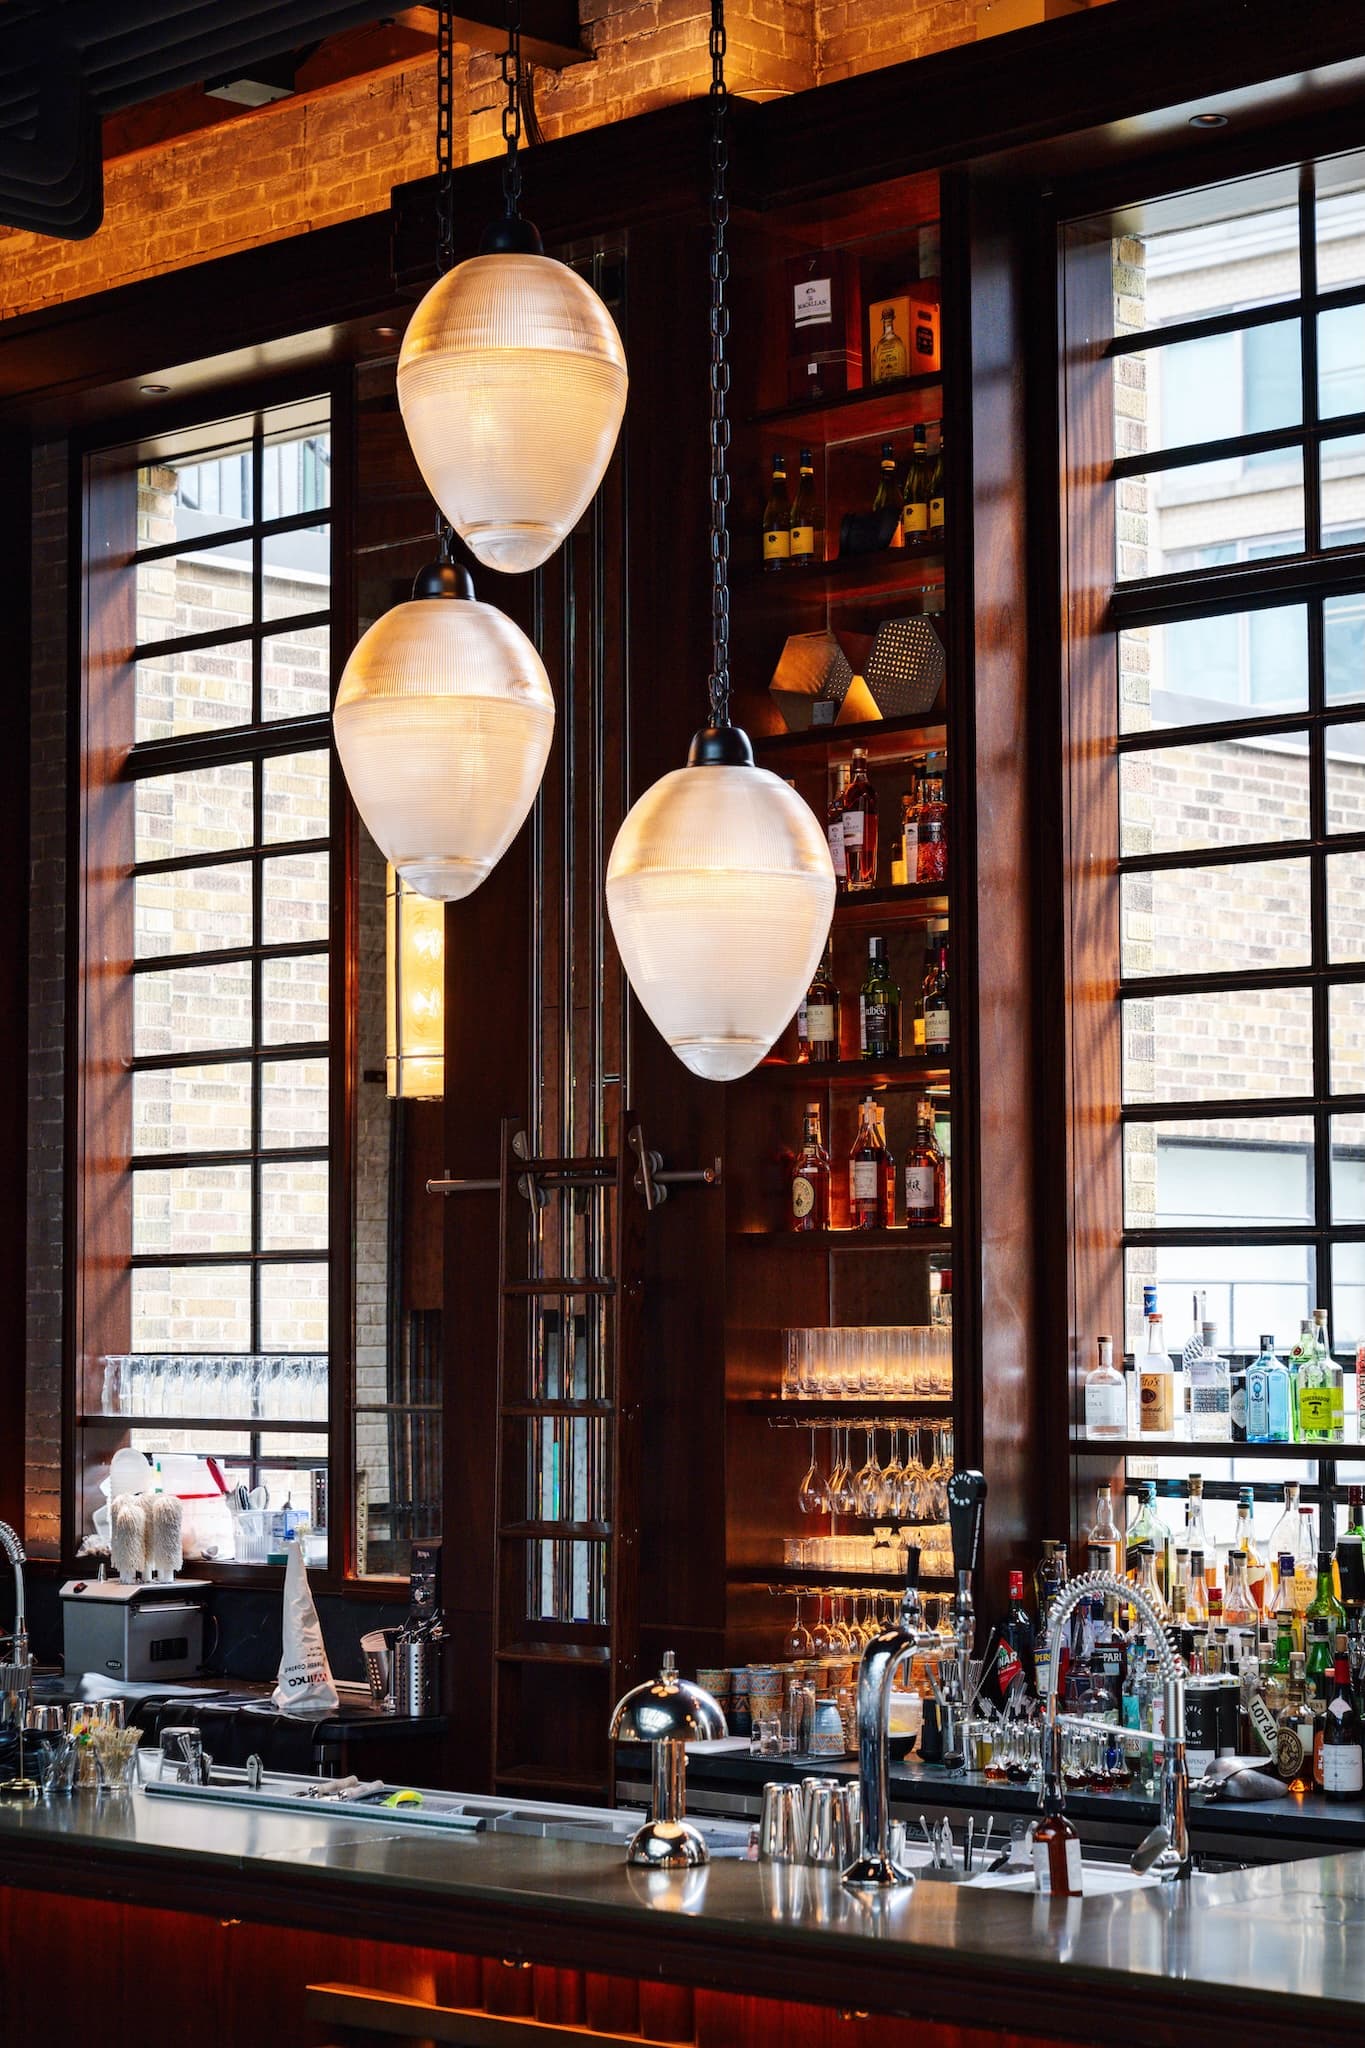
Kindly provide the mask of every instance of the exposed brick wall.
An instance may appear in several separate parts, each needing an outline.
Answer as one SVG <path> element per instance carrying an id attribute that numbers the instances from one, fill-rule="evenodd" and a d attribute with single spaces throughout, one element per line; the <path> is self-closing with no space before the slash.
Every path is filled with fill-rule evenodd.
<path id="1" fill-rule="evenodd" d="M 29 1145 L 27 1165 L 27 1469 L 25 1541 L 35 1556 L 57 1555 L 60 1545 L 60 1460 L 62 1336 L 66 880 L 67 636 L 66 625 L 67 449 L 64 441 L 35 449 L 34 480 L 31 740 L 29 1066 Z"/>
<path id="2" fill-rule="evenodd" d="M 85 242 L 64 242 L 26 233 L 0 234 L 0 318 L 384 209 L 393 186 L 427 173 L 433 155 L 435 66 L 432 57 L 403 69 L 280 102 L 199 134 L 132 154 L 105 166 L 105 224 Z M 735 91 L 762 96 L 801 90 L 951 47 L 975 38 L 975 0 L 728 0 L 728 75 Z M 708 78 L 708 0 L 579 0 L 582 31 L 595 63 L 536 74 L 537 110 L 547 139 L 624 119 L 703 92 Z M 500 146 L 497 58 L 478 53 L 469 58 L 453 136 L 457 162 L 485 156 Z"/>

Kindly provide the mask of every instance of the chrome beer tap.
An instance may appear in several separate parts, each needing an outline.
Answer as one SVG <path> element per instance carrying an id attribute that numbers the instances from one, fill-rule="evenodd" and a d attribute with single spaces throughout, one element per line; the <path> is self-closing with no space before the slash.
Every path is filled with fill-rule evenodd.
<path id="1" fill-rule="evenodd" d="M 889 1711 L 896 1672 L 908 1656 L 921 1654 L 940 1670 L 932 1679 L 945 1715 L 945 1756 L 951 1727 L 956 1740 L 966 1699 L 967 1672 L 974 1644 L 975 1620 L 971 1586 L 987 1486 L 981 1472 L 956 1472 L 948 1489 L 957 1583 L 950 1638 L 924 1626 L 918 1587 L 919 1550 L 910 1549 L 908 1582 L 896 1623 L 880 1631 L 865 1647 L 859 1669 L 857 1697 L 861 1852 L 843 1873 L 844 1883 L 858 1888 L 903 1885 L 913 1882 L 912 1873 L 893 1859 L 889 1849 Z"/>

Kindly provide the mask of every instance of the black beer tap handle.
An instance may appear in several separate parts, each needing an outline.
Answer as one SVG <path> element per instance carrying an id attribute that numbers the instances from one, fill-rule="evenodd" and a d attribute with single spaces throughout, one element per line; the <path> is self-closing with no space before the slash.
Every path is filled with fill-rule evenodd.
<path id="1" fill-rule="evenodd" d="M 973 1572 L 977 1563 L 987 1487 L 985 1476 L 976 1470 L 960 1470 L 949 1480 L 947 1492 L 954 1572 Z"/>

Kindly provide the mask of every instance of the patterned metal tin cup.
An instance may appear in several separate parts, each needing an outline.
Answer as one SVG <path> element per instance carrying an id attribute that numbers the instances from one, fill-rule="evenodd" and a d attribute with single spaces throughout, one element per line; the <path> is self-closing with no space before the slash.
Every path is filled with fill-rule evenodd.
<path id="1" fill-rule="evenodd" d="M 845 1730 L 837 1699 L 826 1694 L 816 1699 L 807 1752 L 813 1757 L 842 1758 L 845 1753 Z"/>

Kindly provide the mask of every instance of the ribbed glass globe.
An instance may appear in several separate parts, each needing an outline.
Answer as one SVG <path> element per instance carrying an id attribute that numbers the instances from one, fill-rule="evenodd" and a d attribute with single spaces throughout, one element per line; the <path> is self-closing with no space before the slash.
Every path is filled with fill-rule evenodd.
<path id="1" fill-rule="evenodd" d="M 497 608 L 469 598 L 429 598 L 402 603 L 376 621 L 359 640 L 344 669 L 332 717 L 337 751 L 356 806 L 380 849 L 407 883 L 421 894 L 455 901 L 476 889 L 509 846 L 535 799 L 552 741 L 556 714 L 549 681 L 536 649 L 526 635 Z"/>
<path id="2" fill-rule="evenodd" d="M 431 495 L 480 562 L 503 572 L 527 571 L 549 558 L 586 509 L 606 472 L 623 418 L 628 381 L 624 351 L 617 328 L 601 299 L 573 269 L 543 254 L 499 253 L 469 258 L 441 278 L 422 299 L 406 331 L 397 369 L 397 396 L 412 450 Z"/>
<path id="3" fill-rule="evenodd" d="M 807 804 L 781 778 L 754 766 L 706 764 L 673 771 L 647 790 L 628 813 L 611 851 L 605 885 L 611 925 L 628 979 L 647 1013 L 687 1068 L 706 1079 L 732 1080 L 751 1070 L 769 1051 L 799 1006 L 827 940 L 835 895 L 835 878 L 824 831 Z"/>

